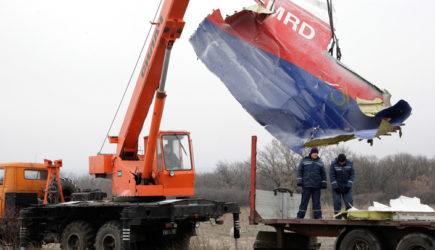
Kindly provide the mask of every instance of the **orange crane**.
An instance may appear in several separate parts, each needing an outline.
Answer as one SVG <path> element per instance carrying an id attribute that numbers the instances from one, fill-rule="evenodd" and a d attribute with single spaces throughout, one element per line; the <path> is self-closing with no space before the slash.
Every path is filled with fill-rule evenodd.
<path id="1" fill-rule="evenodd" d="M 175 196 L 188 196 L 194 194 L 194 165 L 189 132 L 181 131 L 160 132 L 159 130 L 166 96 L 165 85 L 171 50 L 175 42 L 181 35 L 185 23 L 183 17 L 189 1 L 185 0 L 167 0 L 163 5 L 158 22 L 154 23 L 155 29 L 128 108 L 119 136 L 109 137 L 109 142 L 117 144 L 116 154 L 90 156 L 89 173 L 99 177 L 112 178 L 112 191 L 114 196 L 131 197 L 150 196 L 154 197 Z M 144 140 L 145 150 L 144 155 L 138 154 L 138 146 L 139 136 L 153 99 L 155 99 L 154 109 L 149 134 Z"/>

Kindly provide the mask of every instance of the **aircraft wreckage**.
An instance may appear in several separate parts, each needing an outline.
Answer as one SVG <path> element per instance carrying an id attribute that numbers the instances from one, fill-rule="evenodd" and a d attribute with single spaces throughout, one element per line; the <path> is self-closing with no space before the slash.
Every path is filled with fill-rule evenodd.
<path id="1" fill-rule="evenodd" d="M 199 59 L 224 83 L 231 93 L 251 115 L 275 137 L 295 152 L 302 153 L 302 148 L 334 144 L 356 138 L 372 142 L 373 138 L 399 131 L 401 126 L 411 113 L 411 107 L 406 101 L 400 100 L 394 105 L 390 104 L 390 93 L 383 91 L 348 68 L 328 53 L 328 45 L 332 39 L 331 25 L 323 21 L 290 1 L 277 0 L 265 1 L 263 5 L 257 5 L 223 19 L 219 10 L 215 11 L 202 22 L 190 40 Z"/>

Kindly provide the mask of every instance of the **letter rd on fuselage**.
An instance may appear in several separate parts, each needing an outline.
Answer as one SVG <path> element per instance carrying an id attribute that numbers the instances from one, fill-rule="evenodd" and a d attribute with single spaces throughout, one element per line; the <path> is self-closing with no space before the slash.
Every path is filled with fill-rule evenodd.
<path id="1" fill-rule="evenodd" d="M 314 28 L 310 25 L 303 21 L 295 15 L 288 11 L 282 7 L 278 7 L 272 15 L 272 17 L 278 19 L 276 20 L 282 21 L 284 25 L 291 25 L 291 29 L 296 32 L 303 37 L 307 39 L 313 39 L 316 33 Z M 272 4 L 275 2 L 273 1 L 269 1 L 266 8 L 274 10 L 274 5 L 272 8 Z"/>

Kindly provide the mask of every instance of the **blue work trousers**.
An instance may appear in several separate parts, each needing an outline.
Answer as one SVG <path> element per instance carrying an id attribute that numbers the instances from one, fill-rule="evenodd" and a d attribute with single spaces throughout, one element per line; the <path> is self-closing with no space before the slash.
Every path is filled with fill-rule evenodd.
<path id="1" fill-rule="evenodd" d="M 297 215 L 297 218 L 302 219 L 306 216 L 305 215 L 308 205 L 310 198 L 311 196 L 312 198 L 312 207 L 314 215 L 314 219 L 320 219 L 322 218 L 322 214 L 320 200 L 320 196 L 321 192 L 320 188 L 317 188 L 303 187 L 302 192 L 302 196 L 301 201 Z"/>
<path id="2" fill-rule="evenodd" d="M 333 201 L 334 205 L 334 214 L 340 213 L 342 205 L 341 200 L 343 199 L 345 206 L 346 210 L 347 210 L 351 208 L 353 204 L 353 198 L 351 190 L 350 190 L 346 193 L 338 193 L 334 190 L 332 190 Z M 341 219 L 341 216 L 337 216 L 336 219 Z"/>

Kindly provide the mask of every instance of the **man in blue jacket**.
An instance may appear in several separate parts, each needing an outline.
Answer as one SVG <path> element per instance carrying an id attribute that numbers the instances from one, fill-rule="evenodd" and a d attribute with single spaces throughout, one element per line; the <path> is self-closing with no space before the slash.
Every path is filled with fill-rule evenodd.
<path id="1" fill-rule="evenodd" d="M 324 164 L 318 155 L 318 148 L 312 148 L 309 155 L 301 160 L 298 168 L 297 175 L 297 185 L 302 187 L 302 197 L 297 216 L 297 218 L 303 219 L 305 215 L 308 204 L 311 196 L 312 198 L 312 203 L 313 207 L 314 219 L 322 219 L 322 214 L 320 200 L 321 188 L 323 189 L 327 187 L 326 174 Z"/>
<path id="2" fill-rule="evenodd" d="M 341 207 L 341 199 L 343 198 L 346 210 L 350 209 L 352 207 L 353 203 L 352 191 L 351 190 L 355 175 L 354 171 L 353 162 L 346 158 L 345 154 L 339 154 L 337 158 L 331 163 L 330 170 L 330 179 L 332 187 L 332 191 L 334 207 L 334 214 L 340 213 Z M 336 219 L 341 219 L 341 216 L 337 216 Z"/>

